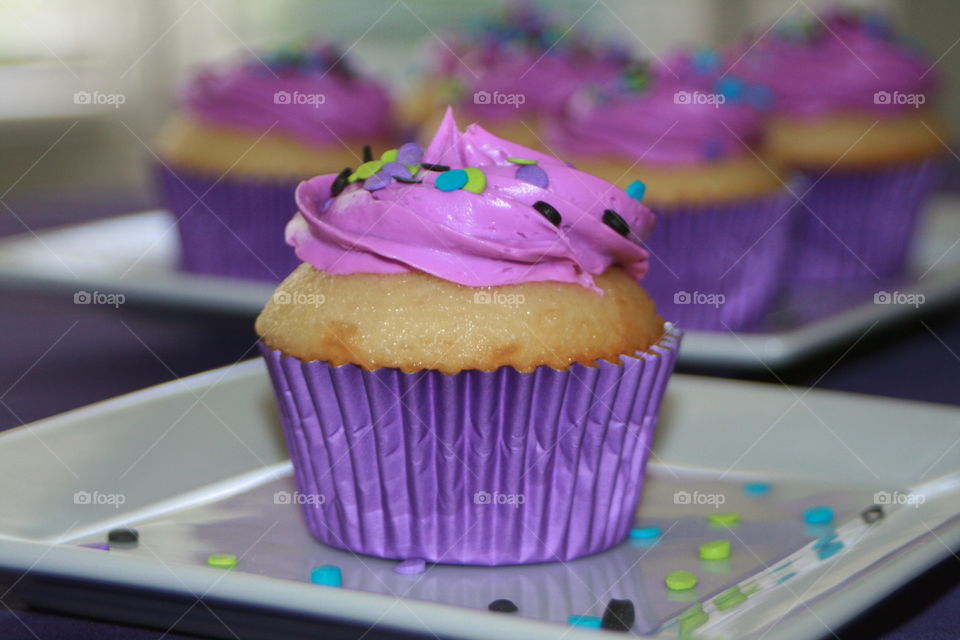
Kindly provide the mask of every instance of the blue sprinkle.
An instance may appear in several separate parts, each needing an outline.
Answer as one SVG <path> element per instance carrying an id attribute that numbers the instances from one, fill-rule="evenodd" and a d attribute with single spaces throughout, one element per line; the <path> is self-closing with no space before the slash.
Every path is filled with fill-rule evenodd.
<path id="1" fill-rule="evenodd" d="M 395 162 L 389 162 L 383 165 L 378 173 L 381 173 L 392 178 L 399 178 L 408 179 L 412 178 L 410 171 L 403 163 L 397 161 Z"/>
<path id="2" fill-rule="evenodd" d="M 798 574 L 795 570 L 794 572 L 789 573 L 784 575 L 777 579 L 777 584 L 781 584 L 794 577 Z"/>
<path id="3" fill-rule="evenodd" d="M 804 522 L 808 524 L 825 524 L 831 522 L 834 517 L 834 512 L 829 506 L 815 506 L 804 511 L 803 516 Z"/>
<path id="4" fill-rule="evenodd" d="M 518 167 L 515 173 L 515 177 L 519 180 L 529 183 L 544 189 L 548 187 L 549 183 L 549 179 L 545 171 L 537 165 L 523 165 Z"/>
<path id="5" fill-rule="evenodd" d="M 826 536 L 815 541 L 812 546 L 813 550 L 818 550 L 832 543 L 837 537 L 835 533 Z"/>
<path id="6" fill-rule="evenodd" d="M 423 158 L 423 149 L 415 143 L 406 143 L 398 148 L 397 153 L 397 162 L 406 165 L 419 165 Z"/>
<path id="7" fill-rule="evenodd" d="M 375 191 L 387 187 L 393 178 L 382 171 L 379 171 L 364 181 L 363 186 L 367 191 Z"/>
<path id="8" fill-rule="evenodd" d="M 750 496 L 762 496 L 768 494 L 770 491 L 770 484 L 763 482 L 752 482 L 743 484 L 743 489 L 744 493 Z"/>
<path id="9" fill-rule="evenodd" d="M 661 529 L 658 527 L 643 527 L 639 528 L 632 528 L 629 532 L 629 538 L 636 540 L 647 540 L 659 537 L 661 533 Z"/>
<path id="10" fill-rule="evenodd" d="M 704 48 L 698 50 L 693 54 L 692 61 L 694 69 L 697 73 L 704 74 L 709 74 L 715 71 L 719 65 L 719 55 L 712 49 Z"/>
<path id="11" fill-rule="evenodd" d="M 626 189 L 627 195 L 637 201 L 642 201 L 645 195 L 646 187 L 645 183 L 635 179 Z"/>
<path id="12" fill-rule="evenodd" d="M 570 615 L 567 621 L 569 625 L 573 626 L 598 629 L 601 628 L 601 618 L 595 616 L 583 615 Z"/>
<path id="13" fill-rule="evenodd" d="M 716 86 L 716 92 L 724 96 L 729 101 L 734 102 L 738 100 L 743 96 L 744 84 L 740 79 L 733 76 L 725 76 L 717 81 Z"/>
<path id="14" fill-rule="evenodd" d="M 827 544 L 818 550 L 818 556 L 820 560 L 825 560 L 831 557 L 841 550 L 844 546 L 843 542 L 838 541 Z"/>
<path id="15" fill-rule="evenodd" d="M 312 570 L 310 576 L 311 583 L 319 585 L 334 587 L 340 587 L 342 584 L 342 575 L 341 570 L 338 566 L 332 565 L 323 565 Z"/>
<path id="16" fill-rule="evenodd" d="M 434 185 L 437 189 L 447 192 L 458 190 L 464 187 L 468 180 L 468 175 L 463 169 L 456 169 L 440 173 L 435 180 Z"/>

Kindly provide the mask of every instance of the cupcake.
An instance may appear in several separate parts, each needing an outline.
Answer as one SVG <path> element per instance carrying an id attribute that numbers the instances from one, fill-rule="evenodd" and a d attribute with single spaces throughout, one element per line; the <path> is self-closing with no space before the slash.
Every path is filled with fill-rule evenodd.
<path id="1" fill-rule="evenodd" d="M 559 116 L 546 127 L 550 147 L 572 160 L 577 167 L 642 195 L 658 216 L 658 224 L 646 243 L 657 266 L 644 284 L 662 314 L 687 330 L 749 330 L 758 328 L 777 300 L 791 222 L 791 207 L 795 202 L 775 167 L 754 152 L 761 134 L 760 113 L 768 99 L 767 91 L 731 76 L 723 76 L 719 56 L 711 50 L 677 52 L 660 65 L 627 67 L 615 83 L 587 87 L 573 96 Z"/>
<path id="2" fill-rule="evenodd" d="M 461 134 L 449 111 L 426 151 L 409 143 L 388 154 L 396 159 L 347 176 L 324 175 L 301 183 L 296 192 L 297 209 L 285 236 L 303 263 L 280 285 L 255 323 L 278 402 L 300 492 L 324 496 L 303 507 L 307 523 L 316 538 L 332 546 L 378 557 L 464 564 L 495 565 L 568 560 L 607 549 L 625 539 L 639 501 L 645 467 L 664 389 L 675 361 L 680 334 L 662 321 L 638 281 L 648 272 L 648 254 L 637 242 L 653 225 L 651 211 L 623 191 L 551 157 L 498 138 L 474 124 Z"/>
<path id="3" fill-rule="evenodd" d="M 936 80 L 931 65 L 913 47 L 894 34 L 888 22 L 880 14 L 846 10 L 785 24 L 757 40 L 747 39 L 734 59 L 733 72 L 769 87 L 775 100 L 766 131 L 767 152 L 806 178 L 794 246 L 792 279 L 798 285 L 886 278 L 902 271 L 923 202 L 939 182 L 944 125 L 933 109 Z"/>
<path id="4" fill-rule="evenodd" d="M 452 104 L 458 117 L 475 121 L 497 135 L 534 148 L 542 147 L 537 125 L 541 118 L 560 109 L 569 95 L 586 82 L 613 78 L 628 59 L 626 50 L 619 46 L 594 42 L 580 31 L 571 28 L 568 20 L 539 11 L 532 2 L 519 2 L 504 8 L 501 13 L 486 17 L 464 32 L 445 35 L 441 42 L 430 49 L 426 75 L 429 79 L 414 91 L 404 105 L 405 118 L 427 135 L 435 131 L 442 105 Z"/>
<path id="5" fill-rule="evenodd" d="M 280 281 L 298 264 L 282 240 L 297 183 L 308 177 L 359 165 L 365 154 L 395 146 L 396 131 L 386 90 L 374 81 L 357 74 L 338 51 L 328 44 L 295 49 L 289 48 L 231 66 L 204 68 L 189 80 L 182 94 L 179 111 L 161 132 L 158 141 L 158 180 L 166 205 L 176 215 L 182 250 L 182 267 L 190 272 Z"/>

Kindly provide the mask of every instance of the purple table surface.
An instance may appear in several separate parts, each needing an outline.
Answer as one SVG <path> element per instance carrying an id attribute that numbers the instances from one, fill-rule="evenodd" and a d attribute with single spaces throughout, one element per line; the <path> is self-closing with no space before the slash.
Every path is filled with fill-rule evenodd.
<path id="1" fill-rule="evenodd" d="M 4 288 L 0 319 L 0 333 L 6 337 L 0 345 L 0 429 L 5 429 L 151 385 L 256 356 L 252 319 L 158 310 L 129 304 L 116 309 L 107 306 L 73 305 L 72 296 L 54 297 Z M 960 318 L 954 309 L 888 330 L 873 329 L 848 352 L 828 353 L 790 370 L 754 375 L 751 379 L 960 405 Z M 960 558 L 954 555 L 842 628 L 824 631 L 824 637 L 903 639 L 960 638 Z M 152 207 L 149 195 L 75 193 L 5 200 L 17 217 L 0 207 L 0 235 L 27 232 L 20 218 L 35 229 Z M 133 640 L 166 638 L 175 640 L 184 636 L 27 610 L 0 593 L 0 638 L 32 640 Z M 691 373 L 744 377 L 739 371 L 686 370 Z M 243 629 L 234 630 L 242 638 Z"/>

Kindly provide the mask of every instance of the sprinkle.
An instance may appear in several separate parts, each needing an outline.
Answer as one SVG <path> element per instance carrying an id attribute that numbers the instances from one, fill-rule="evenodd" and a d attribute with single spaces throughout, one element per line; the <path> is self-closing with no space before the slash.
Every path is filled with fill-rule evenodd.
<path id="1" fill-rule="evenodd" d="M 394 179 L 398 182 L 408 184 L 417 184 L 422 183 L 422 180 L 413 178 L 407 178 L 395 177 Z"/>
<path id="2" fill-rule="evenodd" d="M 635 179 L 625 190 L 628 196 L 637 201 L 642 201 L 645 195 L 646 187 L 645 183 Z"/>
<path id="3" fill-rule="evenodd" d="M 645 527 L 641 528 L 632 528 L 629 532 L 629 537 L 632 539 L 653 539 L 659 537 L 661 533 L 661 529 L 658 527 Z"/>
<path id="4" fill-rule="evenodd" d="M 718 611 L 725 611 L 735 607 L 745 601 L 748 597 L 736 586 L 735 586 L 718 595 L 713 601 Z"/>
<path id="5" fill-rule="evenodd" d="M 137 546 L 139 539 L 139 534 L 136 529 L 128 528 L 117 528 L 108 532 L 108 541 L 112 547 L 114 545 L 125 546 Z"/>
<path id="6" fill-rule="evenodd" d="M 461 168 L 456 170 L 448 170 L 438 175 L 433 186 L 442 191 L 449 192 L 458 190 L 462 188 L 467 184 L 468 178 L 468 174 Z"/>
<path id="7" fill-rule="evenodd" d="M 426 567 L 426 563 L 424 559 L 420 558 L 410 558 L 399 563 L 394 567 L 393 571 L 398 574 L 413 575 L 423 573 Z"/>
<path id="8" fill-rule="evenodd" d="M 324 586 L 339 587 L 342 585 L 342 573 L 340 567 L 333 565 L 323 565 L 312 570 L 310 576 L 311 583 Z"/>
<path id="9" fill-rule="evenodd" d="M 237 556 L 233 554 L 223 553 L 213 553 L 208 556 L 207 560 L 207 564 L 212 567 L 228 569 L 236 568 L 237 562 Z"/>
<path id="10" fill-rule="evenodd" d="M 373 161 L 373 155 L 372 150 L 370 145 L 364 145 L 362 151 L 362 158 L 364 163 Z"/>
<path id="11" fill-rule="evenodd" d="M 777 584 L 781 584 L 794 577 L 799 574 L 795 571 L 789 573 L 782 576 L 777 579 Z"/>
<path id="12" fill-rule="evenodd" d="M 844 546 L 843 542 L 837 540 L 823 546 L 818 551 L 818 556 L 820 560 L 825 560 L 831 557 L 841 550 Z"/>
<path id="13" fill-rule="evenodd" d="M 831 522 L 834 517 L 834 512 L 829 506 L 815 506 L 804 511 L 803 516 L 804 522 L 808 524 L 825 524 Z"/>
<path id="14" fill-rule="evenodd" d="M 861 517 L 865 523 L 872 524 L 883 518 L 885 514 L 882 506 L 878 505 L 874 505 L 861 512 Z"/>
<path id="15" fill-rule="evenodd" d="M 420 166 L 424 169 L 430 171 L 441 172 L 445 172 L 450 170 L 449 166 L 438 164 L 424 163 L 420 163 Z"/>
<path id="16" fill-rule="evenodd" d="M 723 77 L 717 81 L 715 87 L 716 93 L 724 96 L 726 100 L 734 102 L 742 98 L 744 90 L 744 82 L 737 77 L 728 75 Z"/>
<path id="17" fill-rule="evenodd" d="M 545 171 L 537 165 L 526 164 L 518 167 L 515 173 L 515 178 L 522 181 L 529 183 L 541 188 L 546 189 L 549 184 L 549 179 Z"/>
<path id="18" fill-rule="evenodd" d="M 108 551 L 110 547 L 109 543 L 97 542 L 92 543 L 86 543 L 78 545 L 80 547 L 99 550 Z"/>
<path id="19" fill-rule="evenodd" d="M 364 181 L 363 187 L 368 191 L 374 191 L 382 189 L 390 185 L 391 177 L 382 171 L 379 171 Z"/>
<path id="20" fill-rule="evenodd" d="M 629 227 L 626 222 L 618 213 L 611 209 L 605 209 L 603 215 L 602 219 L 605 224 L 622 236 L 628 236 L 630 232 Z"/>
<path id="21" fill-rule="evenodd" d="M 370 177 L 379 171 L 382 167 L 384 163 L 378 160 L 376 161 L 371 161 L 365 162 L 361 165 L 358 168 L 350 177 L 348 182 L 354 182 L 358 180 L 364 180 Z"/>
<path id="22" fill-rule="evenodd" d="M 633 626 L 636 618 L 634 605 L 630 599 L 610 599 L 602 617 L 601 628 L 619 631 L 629 631 Z"/>
<path id="23" fill-rule="evenodd" d="M 601 619 L 595 616 L 581 615 L 570 615 L 567 621 L 569 625 L 579 627 L 600 629 L 602 623 Z"/>
<path id="24" fill-rule="evenodd" d="M 709 48 L 703 48 L 696 51 L 692 58 L 693 67 L 697 73 L 703 74 L 707 74 L 711 73 L 717 69 L 720 61 L 717 52 Z"/>
<path id="25" fill-rule="evenodd" d="M 682 591 L 691 589 L 695 587 L 698 581 L 697 576 L 690 572 L 682 570 L 670 572 L 665 578 L 665 583 L 668 589 L 672 591 Z"/>
<path id="26" fill-rule="evenodd" d="M 467 168 L 463 170 L 467 176 L 467 180 L 462 188 L 467 191 L 477 194 L 482 193 L 486 185 L 486 176 L 479 168 Z"/>
<path id="27" fill-rule="evenodd" d="M 677 619 L 679 625 L 681 634 L 686 635 L 691 631 L 703 625 L 709 618 L 709 614 L 703 611 L 702 604 L 698 603 L 685 610 Z"/>
<path id="28" fill-rule="evenodd" d="M 400 163 L 395 161 L 385 163 L 379 173 L 380 173 L 393 178 L 405 178 L 409 179 L 412 178 L 412 174 L 407 167 Z"/>
<path id="29" fill-rule="evenodd" d="M 729 540 L 716 540 L 701 544 L 698 550 L 700 558 L 704 560 L 722 560 L 730 557 L 731 549 L 731 544 Z"/>
<path id="30" fill-rule="evenodd" d="M 770 484 L 763 482 L 753 482 L 743 484 L 743 490 L 746 495 L 756 497 L 765 495 L 770 492 Z"/>
<path id="31" fill-rule="evenodd" d="M 509 599 L 497 599 L 489 603 L 488 608 L 490 611 L 502 613 L 514 613 L 518 611 L 517 605 Z"/>
<path id="32" fill-rule="evenodd" d="M 349 178 L 352 173 L 352 169 L 348 167 L 341 171 L 331 185 L 331 198 L 340 195 L 347 185 Z"/>
<path id="33" fill-rule="evenodd" d="M 384 152 L 379 159 L 385 163 L 396 162 L 398 157 L 398 149 L 389 149 Z"/>
<path id="34" fill-rule="evenodd" d="M 708 515 L 708 521 L 711 527 L 736 527 L 740 521 L 740 517 L 739 513 L 730 512 L 732 513 L 717 513 Z"/>
<path id="35" fill-rule="evenodd" d="M 415 143 L 410 142 L 400 146 L 397 152 L 396 161 L 397 161 L 405 165 L 418 165 L 421 163 L 423 156 L 423 149 Z"/>
<path id="36" fill-rule="evenodd" d="M 552 224 L 555 226 L 559 226 L 562 222 L 562 218 L 558 211 L 553 206 L 546 202 L 542 201 L 538 201 L 533 204 L 533 208 L 537 210 L 542 215 Z"/>
<path id="37" fill-rule="evenodd" d="M 818 550 L 828 545 L 838 538 L 835 533 L 831 533 L 831 534 L 822 538 L 818 539 L 813 543 L 812 547 L 814 550 Z"/>
<path id="38" fill-rule="evenodd" d="M 516 157 L 508 157 L 506 161 L 519 165 L 536 165 L 538 161 L 534 160 Z"/>

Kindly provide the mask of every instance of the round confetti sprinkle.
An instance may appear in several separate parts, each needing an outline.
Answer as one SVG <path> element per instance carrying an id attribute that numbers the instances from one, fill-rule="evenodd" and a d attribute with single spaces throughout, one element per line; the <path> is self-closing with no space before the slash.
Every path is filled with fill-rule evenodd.
<path id="1" fill-rule="evenodd" d="M 467 176 L 467 180 L 462 188 L 467 191 L 477 194 L 482 193 L 486 185 L 486 175 L 480 169 L 474 168 L 467 168 L 463 170 Z"/>
<path id="2" fill-rule="evenodd" d="M 602 218 L 603 222 L 617 233 L 623 236 L 628 236 L 630 232 L 629 226 L 623 218 L 615 211 L 611 209 L 605 209 Z"/>
<path id="3" fill-rule="evenodd" d="M 342 585 L 342 575 L 341 570 L 338 566 L 332 565 L 323 565 L 312 570 L 310 576 L 311 583 L 324 586 L 339 587 Z"/>
<path id="4" fill-rule="evenodd" d="M 665 578 L 665 584 L 667 588 L 673 591 L 680 591 L 692 589 L 696 586 L 698 579 L 696 575 L 690 572 L 682 570 L 670 572 Z"/>
<path id="5" fill-rule="evenodd" d="M 876 522 L 884 517 L 883 507 L 879 505 L 874 505 L 862 511 L 861 517 L 866 524 L 871 524 Z"/>
<path id="6" fill-rule="evenodd" d="M 701 626 L 709 619 L 709 614 L 703 611 L 702 605 L 698 603 L 690 607 L 678 616 L 677 620 L 680 628 L 680 632 L 684 635 Z"/>
<path id="7" fill-rule="evenodd" d="M 600 629 L 602 623 L 601 619 L 595 616 L 581 615 L 570 615 L 567 621 L 569 625 L 579 627 Z"/>
<path id="8" fill-rule="evenodd" d="M 506 160 L 514 164 L 521 165 L 536 165 L 538 161 L 534 160 L 516 157 L 508 157 Z"/>
<path id="9" fill-rule="evenodd" d="M 658 527 L 643 527 L 641 528 L 632 528 L 629 533 L 629 537 L 632 539 L 643 540 L 653 539 L 659 537 L 661 533 L 661 529 Z"/>
<path id="10" fill-rule="evenodd" d="M 420 165 L 423 169 L 436 172 L 445 172 L 450 170 L 449 166 L 439 164 L 425 163 L 421 162 Z"/>
<path id="11" fill-rule="evenodd" d="M 213 553 L 208 556 L 207 560 L 207 564 L 212 567 L 230 569 L 236 567 L 237 563 L 237 558 L 235 554 L 221 553 Z"/>
<path id="12" fill-rule="evenodd" d="M 549 179 L 545 171 L 535 164 L 526 164 L 518 167 L 515 173 L 515 178 L 522 181 L 529 183 L 544 189 L 548 187 L 549 183 Z"/>
<path id="13" fill-rule="evenodd" d="M 418 165 L 421 163 L 423 156 L 423 149 L 418 145 L 414 143 L 407 143 L 399 147 L 395 160 L 405 165 Z"/>
<path id="14" fill-rule="evenodd" d="M 716 540 L 701 544 L 699 547 L 699 557 L 704 560 L 722 560 L 730 557 L 731 549 L 731 544 L 729 540 Z"/>
<path id="15" fill-rule="evenodd" d="M 388 149 L 381 154 L 380 160 L 385 163 L 396 162 L 398 155 L 398 149 Z"/>
<path id="16" fill-rule="evenodd" d="M 509 599 L 497 599 L 489 603 L 488 608 L 490 611 L 504 613 L 514 613 L 518 611 L 517 605 Z"/>
<path id="17" fill-rule="evenodd" d="M 364 182 L 364 189 L 370 191 L 374 191 L 382 189 L 390 185 L 391 177 L 382 171 L 380 171 L 368 178 Z"/>
<path id="18" fill-rule="evenodd" d="M 748 597 L 737 587 L 735 586 L 725 591 L 712 600 L 718 611 L 725 611 L 733 608 L 745 601 Z"/>
<path id="19" fill-rule="evenodd" d="M 331 198 L 340 195 L 347 185 L 352 172 L 352 168 L 346 167 L 336 177 L 331 186 Z"/>
<path id="20" fill-rule="evenodd" d="M 635 179 L 625 190 L 628 196 L 637 201 L 642 201 L 645 195 L 646 187 L 645 183 Z"/>
<path id="21" fill-rule="evenodd" d="M 708 515 L 708 521 L 711 526 L 718 527 L 734 527 L 738 525 L 740 521 L 740 517 L 739 513 L 717 513 Z"/>
<path id="22" fill-rule="evenodd" d="M 378 160 L 365 162 L 350 176 L 349 181 L 352 182 L 359 180 L 364 180 L 370 177 L 379 171 L 382 167 L 384 163 Z"/>
<path id="23" fill-rule="evenodd" d="M 370 145 L 364 145 L 362 149 L 362 159 L 364 163 L 368 162 L 373 161 L 373 156 L 372 149 Z"/>
<path id="24" fill-rule="evenodd" d="M 812 507 L 804 511 L 803 516 L 804 522 L 808 524 L 825 524 L 833 521 L 834 513 L 829 506 L 818 506 Z"/>
<path id="25" fill-rule="evenodd" d="M 393 178 L 404 178 L 408 179 L 412 177 L 411 173 L 406 166 L 398 162 L 393 161 L 385 163 L 379 172 Z"/>
<path id="26" fill-rule="evenodd" d="M 533 204 L 533 208 L 546 218 L 549 222 L 555 226 L 559 226 L 562 222 L 562 218 L 558 211 L 553 206 L 546 202 L 542 201 L 538 201 Z"/>
<path id="27" fill-rule="evenodd" d="M 463 169 L 449 170 L 438 175 L 433 186 L 442 191 L 449 192 L 461 189 L 467 184 L 468 178 L 468 174 Z"/>
<path id="28" fill-rule="evenodd" d="M 603 615 L 601 623 L 601 627 L 605 629 L 620 631 L 629 631 L 633 626 L 636 618 L 634 605 L 630 599 L 611 599 L 608 603 Z"/>
<path id="29" fill-rule="evenodd" d="M 426 563 L 424 559 L 420 558 L 414 558 L 405 560 L 397 564 L 393 569 L 395 573 L 409 575 L 413 575 L 423 573 L 426 567 Z"/>
<path id="30" fill-rule="evenodd" d="M 770 491 L 770 484 L 763 482 L 752 482 L 743 484 L 743 489 L 745 494 L 751 496 L 762 496 L 768 494 Z"/>
<path id="31" fill-rule="evenodd" d="M 139 534 L 137 530 L 130 528 L 117 528 L 108 532 L 108 542 L 112 545 L 122 545 L 135 546 L 139 540 Z"/>

